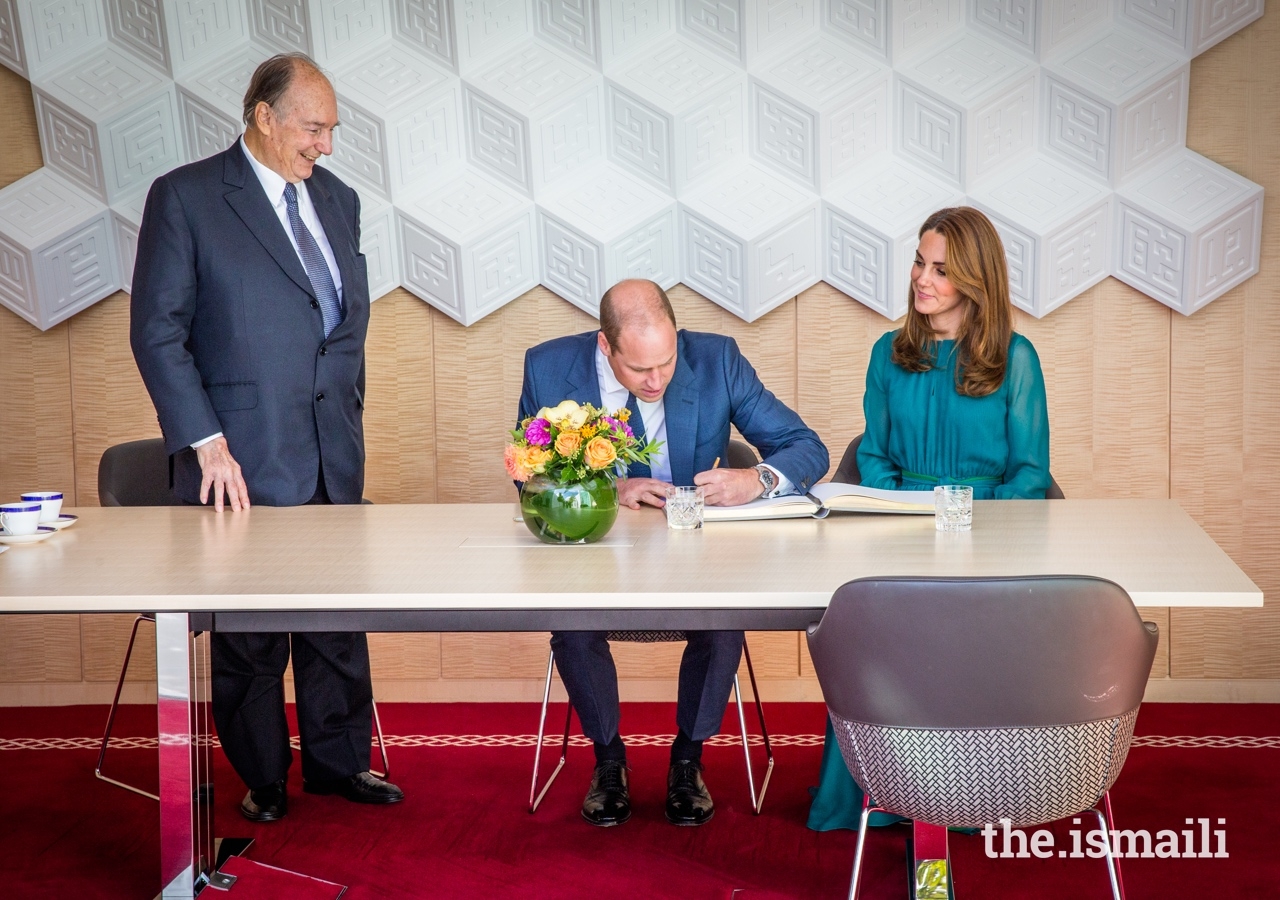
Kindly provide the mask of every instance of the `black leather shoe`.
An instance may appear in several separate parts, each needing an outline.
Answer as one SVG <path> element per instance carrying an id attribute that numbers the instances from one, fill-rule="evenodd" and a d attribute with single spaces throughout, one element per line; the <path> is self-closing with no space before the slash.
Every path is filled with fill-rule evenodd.
<path id="1" fill-rule="evenodd" d="M 322 795 L 337 795 L 353 802 L 371 804 L 390 804 L 399 802 L 404 799 L 403 791 L 395 785 L 377 778 L 366 770 L 346 778 L 322 781 L 314 780 L 304 780 L 303 790 L 308 793 Z"/>
<path id="2" fill-rule="evenodd" d="M 585 820 L 594 825 L 605 827 L 624 824 L 631 816 L 626 763 L 622 760 L 607 760 L 598 763 L 594 770 L 590 788 L 582 804 L 582 815 Z"/>
<path id="3" fill-rule="evenodd" d="M 665 808 L 666 819 L 674 825 L 695 826 L 703 824 L 711 819 L 714 813 L 714 804 L 701 776 L 702 768 L 701 762 L 689 760 L 676 760 L 671 763 L 668 776 L 668 792 Z"/>
<path id="4" fill-rule="evenodd" d="M 241 813 L 246 819 L 256 822 L 271 822 L 283 818 L 287 813 L 286 781 L 282 780 L 266 786 L 250 790 L 243 799 L 240 808 Z"/>

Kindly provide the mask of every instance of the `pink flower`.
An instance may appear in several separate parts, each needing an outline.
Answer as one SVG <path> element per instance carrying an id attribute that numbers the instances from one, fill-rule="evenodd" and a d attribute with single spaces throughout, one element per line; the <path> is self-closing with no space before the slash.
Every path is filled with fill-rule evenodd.
<path id="1" fill-rule="evenodd" d="M 632 430 L 627 424 L 611 417 L 605 416 L 600 420 L 609 425 L 614 430 L 630 438 L 634 437 Z"/>
<path id="2" fill-rule="evenodd" d="M 540 418 L 535 418 L 526 426 L 525 433 L 525 437 L 529 444 L 537 446 L 548 446 L 551 442 L 550 425 L 547 420 Z"/>

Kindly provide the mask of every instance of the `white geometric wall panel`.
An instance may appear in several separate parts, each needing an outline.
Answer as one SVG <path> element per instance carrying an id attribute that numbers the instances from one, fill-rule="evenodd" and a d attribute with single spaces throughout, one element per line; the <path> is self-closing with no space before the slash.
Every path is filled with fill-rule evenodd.
<path id="1" fill-rule="evenodd" d="M 750 323 L 821 279 L 818 257 L 818 196 L 782 181 L 755 165 L 746 164 L 688 194 L 680 203 L 683 260 L 682 281 Z"/>
<path id="2" fill-rule="evenodd" d="M 1260 261 L 1263 188 L 1188 150 L 1182 150 L 1147 172 L 1145 177 L 1120 190 L 1117 200 L 1118 258 L 1114 274 L 1121 280 L 1186 315 L 1193 312 L 1258 272 Z"/>
<path id="3" fill-rule="evenodd" d="M 987 213 L 1000 234 L 1008 261 L 1010 295 L 1014 304 L 1039 318 L 1100 281 L 1110 272 L 1112 207 L 1110 191 L 1052 160 L 1036 158 L 970 194 L 970 203 Z"/>
<path id="4" fill-rule="evenodd" d="M 465 325 L 473 323 L 539 282 L 593 315 L 607 286 L 629 275 L 688 285 L 747 320 L 757 319 L 820 278 L 891 319 L 904 314 L 919 224 L 935 209 L 969 202 L 989 212 L 1006 244 L 1015 303 L 1041 317 L 1110 274 L 1187 315 L 1258 271 L 1262 189 L 1185 148 L 1191 59 L 1263 15 L 1265 0 L 0 0 L 0 63 L 31 80 L 45 168 L 0 192 L 0 303 L 43 329 L 131 282 L 138 230 L 151 181 L 176 166 L 222 151 L 241 135 L 242 96 L 255 66 L 276 51 L 303 51 L 315 57 L 335 83 L 341 121 L 327 165 L 361 194 L 362 244 L 374 299 L 401 285 Z"/>
<path id="5" fill-rule="evenodd" d="M 538 284 L 538 244 L 533 203 L 525 197 L 477 172 L 463 170 L 447 180 L 447 185 L 397 207 L 397 223 L 403 286 L 467 327 Z"/>
<path id="6" fill-rule="evenodd" d="M 604 164 L 576 179 L 574 188 L 539 202 L 539 224 L 541 243 L 541 283 L 579 308 L 598 316 L 600 300 L 606 288 L 625 278 L 646 278 L 668 288 L 679 282 L 676 202 L 663 192 L 610 164 Z"/>
<path id="7" fill-rule="evenodd" d="M 897 77 L 898 121 L 895 136 L 895 150 L 925 169 L 964 190 L 1033 151 L 1035 144 L 1037 94 L 1036 66 L 1009 48 L 974 34 L 964 34 L 931 52 Z"/>
<path id="8" fill-rule="evenodd" d="M 879 162 L 849 175 L 824 193 L 822 242 L 823 280 L 892 320 L 898 319 L 907 312 L 910 271 L 918 244 L 918 231 L 922 222 L 935 210 L 964 204 L 965 197 L 958 189 L 897 158 L 884 157 Z"/>
<path id="9" fill-rule="evenodd" d="M 1116 25 L 1082 46 L 1074 45 L 1049 61 L 1045 67 L 1043 146 L 1047 152 L 1116 187 L 1162 156 L 1185 145 L 1189 83 L 1189 61 L 1171 49 L 1166 49 L 1152 34 Z"/>
<path id="10" fill-rule="evenodd" d="M 609 159 L 676 196 L 721 171 L 724 165 L 745 153 L 745 71 L 715 57 L 701 46 L 680 38 L 662 42 L 618 62 L 607 72 L 606 135 Z"/>
<path id="11" fill-rule="evenodd" d="M 116 291 L 120 287 L 110 210 L 49 169 L 43 168 L 0 190 L 0 302 L 43 331 Z"/>

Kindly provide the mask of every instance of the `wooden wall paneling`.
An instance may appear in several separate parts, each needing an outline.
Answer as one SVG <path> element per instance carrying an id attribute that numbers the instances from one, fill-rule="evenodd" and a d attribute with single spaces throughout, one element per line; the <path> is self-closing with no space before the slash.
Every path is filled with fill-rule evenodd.
<path id="1" fill-rule="evenodd" d="M 130 632 L 137 617 L 133 614 L 121 615 L 80 615 L 80 650 L 83 660 L 83 679 L 88 682 L 101 682 L 116 683 L 128 644 Z M 155 683 L 156 640 L 154 624 L 142 622 L 139 626 L 127 677 L 129 682 Z"/>
<path id="2" fill-rule="evenodd" d="M 5 310 L 0 310 L 0 355 L 4 362 L 5 386 L 0 395 L 0 431 L 4 444 L 0 457 L 0 500 L 14 500 L 22 491 L 43 490 L 60 490 L 64 492 L 66 505 L 75 506 L 77 499 L 72 453 L 71 370 L 68 347 L 68 326 L 64 323 L 42 333 L 23 320 Z"/>
<path id="3" fill-rule="evenodd" d="M 440 635 L 441 647 L 441 677 L 445 679 L 536 679 L 540 681 L 545 678 L 549 647 L 549 633 L 445 633 Z"/>
<path id="4" fill-rule="evenodd" d="M 1280 285 L 1280 209 L 1274 199 L 1280 180 L 1280 161 L 1271 138 L 1260 138 L 1257 124 L 1280 117 L 1280 16 L 1268 15 L 1193 61 L 1188 145 L 1268 188 L 1262 228 L 1262 272 L 1190 318 L 1174 316 L 1173 355 L 1178 364 L 1171 394 L 1172 493 L 1263 590 L 1266 604 L 1262 610 L 1172 611 L 1172 675 L 1183 678 L 1280 678 L 1280 593 L 1280 555 L 1276 551 L 1280 522 L 1280 451 L 1276 448 L 1280 426 L 1280 318 L 1274 302 Z"/>
<path id="5" fill-rule="evenodd" d="M 364 422 L 366 438 L 365 496 L 376 503 L 435 503 L 437 494 L 435 398 L 434 317 L 429 305 L 400 288 L 374 302 L 366 346 L 366 388 Z"/>
<path id="6" fill-rule="evenodd" d="M 72 419 L 75 431 L 74 451 L 78 505 L 98 506 L 97 471 L 102 454 L 109 447 L 122 442 L 162 436 L 155 410 L 138 371 L 129 342 L 130 296 L 119 291 L 67 322 L 70 335 Z"/>
<path id="7" fill-rule="evenodd" d="M 387 680 L 433 680 L 441 678 L 441 643 L 439 633 L 392 633 L 388 634 L 369 634 L 368 639 L 372 674 L 375 684 L 375 696 L 377 682 Z"/>
<path id="8" fill-rule="evenodd" d="M 516 418 L 523 373 L 524 350 L 546 340 L 597 328 L 597 320 L 539 286 L 467 329 L 440 313 L 433 312 L 433 328 L 436 399 L 438 502 L 516 502 L 516 493 L 503 467 L 503 449 Z"/>
<path id="9" fill-rule="evenodd" d="M 38 169 L 43 164 L 33 100 L 32 88 L 28 81 L 7 68 L 0 67 L 0 109 L 4 110 L 4 128 L 0 130 L 0 188 Z"/>
<path id="10" fill-rule="evenodd" d="M 74 615 L 0 616 L 0 683 L 79 682 L 82 678 L 79 617 Z M 7 555 L 15 558 L 23 548 L 18 548 Z M 4 564 L 14 564 L 12 560 Z"/>
<path id="11" fill-rule="evenodd" d="M 864 430 L 862 405 L 867 367 L 872 347 L 880 336 L 901 324 L 894 323 L 823 282 L 801 293 L 795 301 L 798 334 L 794 366 L 797 372 L 797 411 L 808 425 L 820 434 L 830 453 L 830 473 L 835 471 L 850 441 Z"/>
<path id="12" fill-rule="evenodd" d="M 802 632 L 746 632 L 746 637 L 757 679 L 774 678 L 800 678 L 800 656 L 799 641 L 805 638 Z M 744 690 L 749 692 L 749 679 L 745 661 L 739 666 L 739 674 Z"/>

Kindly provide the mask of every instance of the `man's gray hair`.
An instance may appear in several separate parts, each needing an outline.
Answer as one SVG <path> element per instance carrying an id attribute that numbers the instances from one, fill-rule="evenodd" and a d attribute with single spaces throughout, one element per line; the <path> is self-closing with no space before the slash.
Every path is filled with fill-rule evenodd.
<path id="1" fill-rule="evenodd" d="M 289 87 L 297 71 L 303 67 L 322 75 L 322 71 L 316 62 L 306 54 L 299 52 L 276 54 L 261 63 L 253 73 L 243 101 L 243 121 L 246 126 L 254 126 L 257 103 L 264 102 L 274 110 Z"/>

